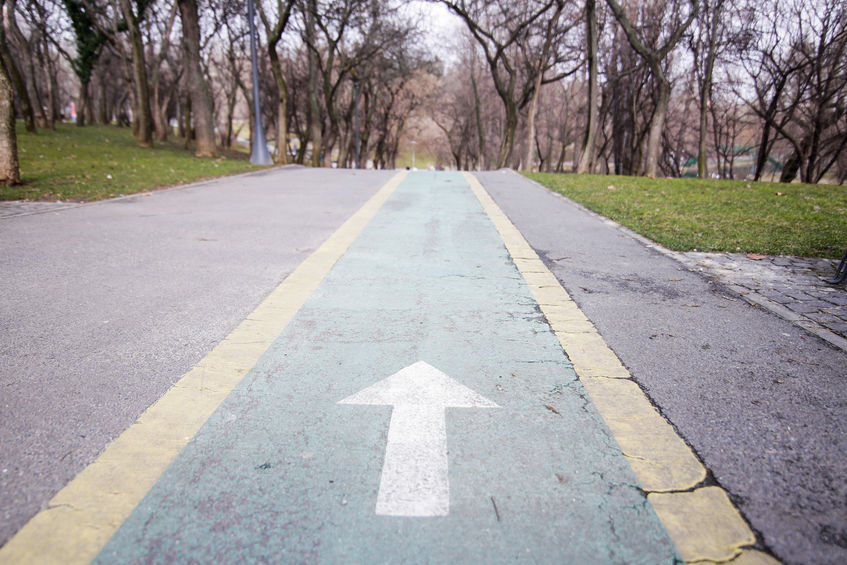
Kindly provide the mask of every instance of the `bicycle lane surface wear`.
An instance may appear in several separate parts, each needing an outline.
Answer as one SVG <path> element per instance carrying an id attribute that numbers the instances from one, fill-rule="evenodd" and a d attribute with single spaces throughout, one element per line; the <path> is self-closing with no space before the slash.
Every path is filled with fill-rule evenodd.
<path id="1" fill-rule="evenodd" d="M 503 562 L 508 561 L 658 563 L 675 561 L 674 548 L 612 436 L 595 409 L 483 208 L 460 174 L 413 172 L 403 181 L 267 351 L 198 432 L 98 555 L 94 562 L 231 562 L 282 561 Z"/>

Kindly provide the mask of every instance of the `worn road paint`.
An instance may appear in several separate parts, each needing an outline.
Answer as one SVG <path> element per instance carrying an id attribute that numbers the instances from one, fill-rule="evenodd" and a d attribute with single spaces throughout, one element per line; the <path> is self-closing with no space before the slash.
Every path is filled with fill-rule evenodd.
<path id="1" fill-rule="evenodd" d="M 748 525 L 721 488 L 701 486 L 706 474 L 703 465 L 672 427 L 655 409 L 593 325 L 585 316 L 521 234 L 472 174 L 463 174 L 486 212 L 491 218 L 561 345 L 571 360 L 580 380 L 620 446 L 682 558 L 687 562 L 725 562 L 731 559 L 764 565 L 770 565 L 776 561 L 766 554 L 754 550 L 755 538 Z"/>
<path id="2" fill-rule="evenodd" d="M 340 401 L 341 404 L 393 406 L 375 514 L 412 517 L 445 516 L 449 513 L 449 488 L 447 442 L 445 415 L 446 408 L 498 408 L 497 404 L 485 398 L 422 360 L 367 388 Z"/>
<path id="3" fill-rule="evenodd" d="M 88 563 L 93 559 L 208 418 L 249 371 L 367 224 L 406 176 L 406 172 L 401 172 L 391 179 L 276 288 L 241 324 L 154 404 L 129 428 L 108 446 L 104 452 L 51 499 L 47 508 L 35 516 L 0 549 L 0 563 L 31 563 L 66 565 Z"/>

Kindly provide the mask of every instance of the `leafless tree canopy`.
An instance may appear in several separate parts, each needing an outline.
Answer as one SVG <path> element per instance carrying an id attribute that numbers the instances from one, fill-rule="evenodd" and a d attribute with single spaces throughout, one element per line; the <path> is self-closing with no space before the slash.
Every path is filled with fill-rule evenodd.
<path id="1" fill-rule="evenodd" d="M 844 0 L 648 0 L 642 3 L 613 0 L 426 0 L 411 4 L 397 0 L 256 0 L 261 118 L 277 162 L 346 167 L 394 167 L 414 150 L 441 166 L 468 169 L 511 167 L 534 170 L 675 176 L 687 175 L 843 183 L 847 177 L 847 15 Z M 200 156 L 215 156 L 221 150 L 252 140 L 253 102 L 246 0 L 4 0 L 3 24 L 0 28 L 0 104 L 32 134 L 71 118 L 81 126 L 99 122 L 131 127 L 140 145 L 149 146 L 177 135 Z M 426 13 L 433 8 L 446 9 L 453 17 L 447 46 L 426 39 Z M 17 182 L 14 128 L 0 127 L 0 162 L 5 182 Z"/>

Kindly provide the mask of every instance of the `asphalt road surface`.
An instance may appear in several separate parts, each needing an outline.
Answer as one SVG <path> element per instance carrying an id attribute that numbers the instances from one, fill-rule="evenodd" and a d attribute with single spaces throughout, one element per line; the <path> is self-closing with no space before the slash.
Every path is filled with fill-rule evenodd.
<path id="1" fill-rule="evenodd" d="M 218 181 L 88 205 L 52 213 L 9 218 L 0 222 L 0 396 L 0 542 L 5 542 L 60 489 L 251 312 L 266 295 L 329 236 L 394 173 L 355 173 L 326 170 L 287 169 Z"/>
<path id="2" fill-rule="evenodd" d="M 846 563 L 847 556 L 847 353 L 710 283 L 671 259 L 620 232 L 614 226 L 510 171 L 479 174 L 480 180 L 548 265 L 661 411 L 697 453 L 767 545 L 786 563 Z"/>
<path id="3" fill-rule="evenodd" d="M 508 561 L 673 562 L 675 551 L 597 415 L 489 221 L 457 175 L 420 172 L 403 182 L 254 368 L 201 429 L 100 554 L 102 563 L 134 559 L 251 561 L 272 555 L 289 560 Z M 0 543 L 4 543 L 223 338 L 390 178 L 394 173 L 285 169 L 42 214 L 0 220 L 0 380 Z M 596 217 L 508 170 L 477 176 L 597 328 L 630 373 L 711 472 L 706 483 L 721 485 L 758 535 L 758 545 L 787 563 L 842 563 L 847 561 L 847 416 L 845 409 L 847 354 L 738 298 Z M 443 396 L 403 388 L 420 380 L 439 382 Z"/>

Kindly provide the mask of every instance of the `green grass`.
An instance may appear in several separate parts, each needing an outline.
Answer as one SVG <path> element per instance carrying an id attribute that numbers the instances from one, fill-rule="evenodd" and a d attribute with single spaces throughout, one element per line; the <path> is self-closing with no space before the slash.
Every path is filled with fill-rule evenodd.
<path id="1" fill-rule="evenodd" d="M 129 129 L 110 126 L 91 126 L 80 128 L 72 124 L 57 124 L 57 131 L 39 130 L 37 135 L 27 134 L 20 124 L 17 131 L 19 159 L 23 185 L 13 187 L 0 187 L 0 200 L 41 200 L 92 201 L 259 169 L 249 163 L 249 155 L 233 151 L 218 159 L 201 159 L 184 149 L 182 140 L 175 139 L 151 149 L 138 147 Z"/>
<path id="2" fill-rule="evenodd" d="M 684 251 L 732 252 L 840 258 L 847 247 L 847 187 L 834 185 L 812 185 L 702 179 L 653 179 L 637 177 L 534 173 L 527 172 L 526 176 L 643 235 L 673 250 Z"/>

